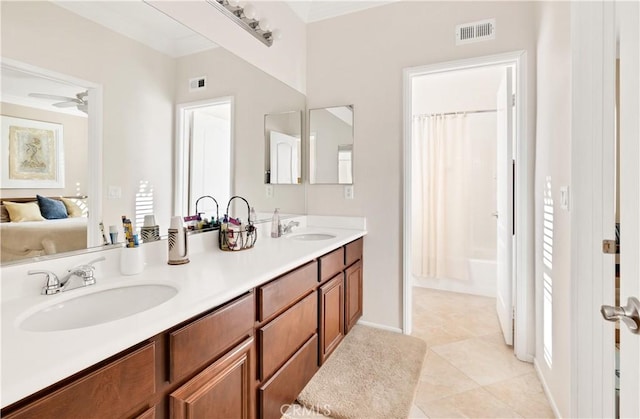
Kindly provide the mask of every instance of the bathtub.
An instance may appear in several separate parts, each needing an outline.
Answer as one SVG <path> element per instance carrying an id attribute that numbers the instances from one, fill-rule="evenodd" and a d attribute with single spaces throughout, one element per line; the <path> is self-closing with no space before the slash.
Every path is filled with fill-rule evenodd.
<path id="1" fill-rule="evenodd" d="M 413 284 L 416 286 L 447 291 L 492 297 L 496 297 L 497 281 L 497 264 L 495 259 L 473 258 L 475 259 L 467 259 L 467 267 L 468 279 L 437 278 L 413 277 Z"/>

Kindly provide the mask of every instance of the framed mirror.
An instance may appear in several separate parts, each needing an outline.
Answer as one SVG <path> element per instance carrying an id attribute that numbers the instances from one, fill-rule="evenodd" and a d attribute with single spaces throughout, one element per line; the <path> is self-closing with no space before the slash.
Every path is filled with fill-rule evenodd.
<path id="1" fill-rule="evenodd" d="M 309 180 L 311 184 L 341 184 L 346 185 L 353 184 L 353 164 L 354 126 L 353 105 L 346 105 L 333 107 L 314 109 L 309 110 Z"/>
<path id="2" fill-rule="evenodd" d="M 265 148 L 265 184 L 302 184 L 302 146 L 301 142 L 302 132 L 302 111 L 292 111 L 264 115 Z"/>

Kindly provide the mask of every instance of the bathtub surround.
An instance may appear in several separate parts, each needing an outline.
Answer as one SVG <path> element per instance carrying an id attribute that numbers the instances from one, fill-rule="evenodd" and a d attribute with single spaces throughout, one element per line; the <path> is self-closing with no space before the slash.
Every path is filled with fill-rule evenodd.
<path id="1" fill-rule="evenodd" d="M 360 417 L 365 418 L 401 418 L 409 415 L 426 351 L 426 344 L 420 339 L 374 328 L 358 325 L 347 336 L 332 356 L 321 368 L 296 399 L 301 405 L 335 419 Z"/>

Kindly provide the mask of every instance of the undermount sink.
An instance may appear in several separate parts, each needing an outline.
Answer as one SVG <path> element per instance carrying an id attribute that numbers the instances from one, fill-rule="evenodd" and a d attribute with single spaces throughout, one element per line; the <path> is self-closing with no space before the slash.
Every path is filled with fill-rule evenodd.
<path id="1" fill-rule="evenodd" d="M 179 290 L 171 286 L 156 284 L 145 284 L 108 289 L 86 294 L 52 304 L 29 315 L 19 323 L 19 328 L 26 331 L 45 332 L 74 329 L 92 326 L 120 319 L 150 309 L 159 305 L 175 296 Z"/>
<path id="2" fill-rule="evenodd" d="M 323 233 L 305 233 L 303 234 L 299 234 L 290 236 L 290 238 L 295 240 L 310 241 L 314 241 L 331 239 L 336 237 L 335 235 Z"/>

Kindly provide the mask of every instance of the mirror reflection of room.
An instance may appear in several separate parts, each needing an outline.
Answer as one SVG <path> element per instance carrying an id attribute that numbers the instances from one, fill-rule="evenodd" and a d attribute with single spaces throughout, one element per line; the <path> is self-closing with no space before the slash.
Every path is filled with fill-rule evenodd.
<path id="1" fill-rule="evenodd" d="M 265 183 L 270 184 L 302 184 L 302 138 L 302 120 L 300 111 L 287 112 L 265 115 Z"/>
<path id="2" fill-rule="evenodd" d="M 315 109 L 309 110 L 309 179 L 311 184 L 343 184 L 348 185 L 353 183 L 353 146 L 354 128 L 353 105 Z"/>

